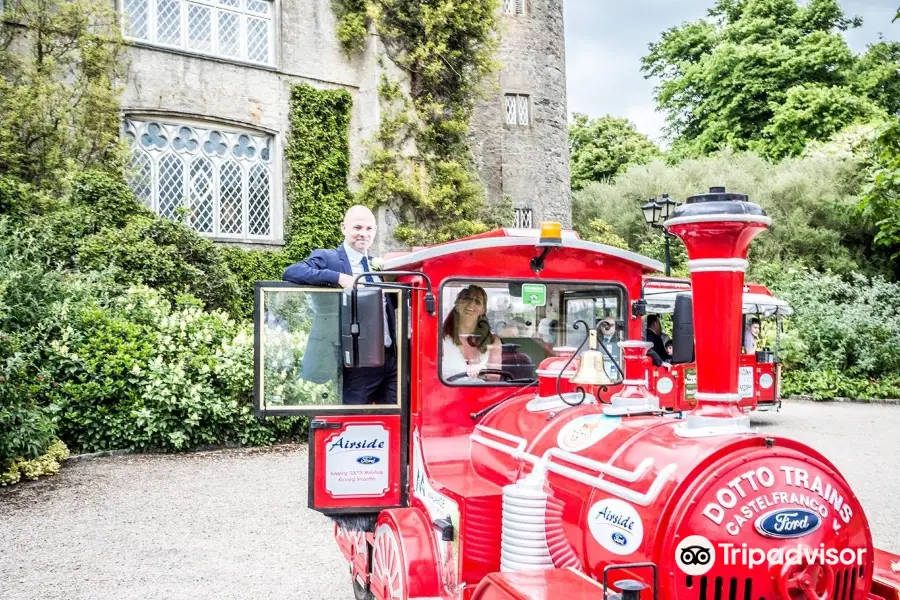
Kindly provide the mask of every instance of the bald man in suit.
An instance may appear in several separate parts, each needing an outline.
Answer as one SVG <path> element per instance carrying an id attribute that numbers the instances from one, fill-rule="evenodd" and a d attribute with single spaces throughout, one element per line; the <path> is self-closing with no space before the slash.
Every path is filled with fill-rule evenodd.
<path id="1" fill-rule="evenodd" d="M 300 285 L 319 286 L 337 286 L 347 289 L 351 289 L 356 275 L 370 271 L 368 252 L 377 232 L 377 224 L 372 211 L 363 206 L 357 205 L 348 209 L 341 224 L 344 242 L 335 249 L 315 249 L 307 259 L 290 266 L 284 272 L 283 279 Z M 343 381 L 342 404 L 397 404 L 397 364 L 393 297 L 388 298 L 385 313 L 385 358 L 383 367 L 342 368 Z M 312 335 L 306 353 L 312 353 L 314 361 L 323 350 L 314 349 Z M 366 276 L 364 281 L 373 282 L 381 280 L 375 276 Z M 329 338 L 337 334 L 335 329 Z"/>

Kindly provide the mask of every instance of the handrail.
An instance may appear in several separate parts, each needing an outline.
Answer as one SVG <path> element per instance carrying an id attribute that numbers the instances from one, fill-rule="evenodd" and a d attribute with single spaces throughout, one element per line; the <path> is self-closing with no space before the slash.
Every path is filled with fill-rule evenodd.
<path id="1" fill-rule="evenodd" d="M 674 463 L 667 466 L 659 473 L 647 493 L 640 493 L 617 484 L 609 482 L 598 477 L 585 474 L 574 469 L 553 463 L 549 463 L 545 465 L 546 470 L 561 475 L 588 485 L 642 506 L 646 506 L 655 501 L 664 486 L 678 467 Z"/>
<path id="2" fill-rule="evenodd" d="M 633 483 L 648 473 L 654 462 L 653 458 L 647 457 L 635 469 L 631 471 L 585 457 L 557 448 L 549 448 L 540 458 L 524 450 L 527 443 L 525 439 L 499 430 L 481 425 L 475 425 L 476 430 L 513 443 L 515 447 L 492 440 L 476 433 L 470 436 L 471 440 L 521 460 L 527 461 L 541 471 L 549 471 L 596 488 L 646 507 L 657 498 L 663 487 L 675 472 L 677 465 L 673 463 L 665 467 L 657 476 L 646 493 L 641 493 L 593 475 L 586 474 L 566 466 L 551 461 L 554 457 L 594 471 Z"/>
<path id="3" fill-rule="evenodd" d="M 558 448 L 550 448 L 544 454 L 543 458 L 549 464 L 551 458 L 559 458 L 587 469 L 591 469 L 601 473 L 607 474 L 627 482 L 631 483 L 635 482 L 642 477 L 649 471 L 655 461 L 651 457 L 646 458 L 639 464 L 637 468 L 631 471 L 610 465 L 609 463 L 604 463 Z"/>

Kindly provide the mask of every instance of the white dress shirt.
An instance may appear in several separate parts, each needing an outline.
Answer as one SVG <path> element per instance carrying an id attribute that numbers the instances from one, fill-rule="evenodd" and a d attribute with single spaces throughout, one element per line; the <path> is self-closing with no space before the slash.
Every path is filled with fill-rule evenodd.
<path id="1" fill-rule="evenodd" d="M 350 262 L 353 275 L 358 276 L 365 272 L 362 266 L 362 260 L 364 255 L 348 245 L 345 241 L 343 246 Z M 386 312 L 390 307 L 385 297 L 384 332 L 384 344 L 386 348 L 392 345 Z M 372 277 L 374 281 L 381 281 L 381 278 L 374 274 Z M 366 257 L 371 272 L 371 264 L 371 258 Z M 366 282 L 364 278 L 361 282 L 364 286 Z"/>

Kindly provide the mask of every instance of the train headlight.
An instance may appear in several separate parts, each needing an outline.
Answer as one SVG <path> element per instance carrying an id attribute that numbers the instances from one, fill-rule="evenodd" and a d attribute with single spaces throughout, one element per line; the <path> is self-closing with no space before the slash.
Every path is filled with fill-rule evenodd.
<path id="1" fill-rule="evenodd" d="M 774 381 L 772 375 L 768 373 L 765 373 L 760 376 L 759 382 L 759 386 L 763 389 L 768 389 L 773 385 Z"/>
<path id="2" fill-rule="evenodd" d="M 658 380 L 656 385 L 658 393 L 664 394 L 668 394 L 673 390 L 674 384 L 672 379 L 667 377 L 663 377 Z"/>

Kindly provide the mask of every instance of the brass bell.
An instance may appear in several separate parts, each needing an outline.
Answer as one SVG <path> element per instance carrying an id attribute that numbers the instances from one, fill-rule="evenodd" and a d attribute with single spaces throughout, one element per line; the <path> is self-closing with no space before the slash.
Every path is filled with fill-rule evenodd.
<path id="1" fill-rule="evenodd" d="M 580 357 L 580 361 L 579 366 L 576 372 L 569 380 L 575 384 L 595 385 L 599 386 L 610 385 L 616 383 L 607 374 L 605 367 L 605 362 L 604 353 L 597 350 L 597 334 L 596 329 L 589 329 L 589 350 L 585 351 Z"/>

